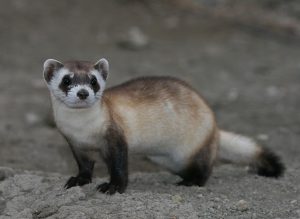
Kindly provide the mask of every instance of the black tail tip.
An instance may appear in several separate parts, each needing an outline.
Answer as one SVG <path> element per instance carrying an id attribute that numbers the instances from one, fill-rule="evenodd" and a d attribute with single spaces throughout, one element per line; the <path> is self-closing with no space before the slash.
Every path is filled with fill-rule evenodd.
<path id="1" fill-rule="evenodd" d="M 259 155 L 258 159 L 253 166 L 254 169 L 257 174 L 261 176 L 269 177 L 273 177 L 277 178 L 283 175 L 284 171 L 285 171 L 285 167 L 281 161 L 281 160 L 278 155 L 277 155 L 268 149 L 266 148 L 264 148 L 262 152 Z"/>

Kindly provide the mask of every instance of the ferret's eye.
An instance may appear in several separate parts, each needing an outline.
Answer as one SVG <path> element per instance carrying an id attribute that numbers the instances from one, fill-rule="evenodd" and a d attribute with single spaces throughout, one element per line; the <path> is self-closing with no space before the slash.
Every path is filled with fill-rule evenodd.
<path id="1" fill-rule="evenodd" d="M 62 80 L 63 85 L 67 86 L 71 85 L 71 80 L 70 76 L 67 75 L 65 76 L 64 77 Z"/>
<path id="2" fill-rule="evenodd" d="M 96 77 L 93 77 L 90 82 L 91 85 L 93 86 L 97 85 L 97 81 Z"/>

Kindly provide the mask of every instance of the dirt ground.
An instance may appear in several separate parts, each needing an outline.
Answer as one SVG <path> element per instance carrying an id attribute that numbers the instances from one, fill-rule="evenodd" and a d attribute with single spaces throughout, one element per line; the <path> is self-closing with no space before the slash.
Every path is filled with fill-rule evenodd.
<path id="1" fill-rule="evenodd" d="M 235 22 L 231 19 L 223 19 L 219 16 L 215 17 L 182 6 L 165 4 L 160 1 L 96 1 L 62 1 L 6 0 L 0 2 L 0 122 L 0 173 L 0 218 L 300 218 L 300 175 L 299 148 L 300 134 L 300 38 L 295 34 L 281 34 L 263 25 Z M 103 163 L 98 160 L 93 184 L 65 191 L 62 187 L 68 176 L 76 174 L 76 166 L 67 144 L 51 124 L 49 96 L 42 78 L 42 62 L 48 58 L 61 60 L 76 59 L 96 61 L 105 56 L 110 62 L 111 69 L 108 81 L 110 87 L 131 78 L 146 75 L 172 75 L 188 81 L 205 97 L 216 113 L 218 123 L 221 128 L 251 136 L 278 153 L 287 167 L 285 177 L 278 179 L 269 179 L 248 174 L 244 168 L 227 165 L 216 167 L 211 178 L 204 188 L 192 187 L 177 187 L 172 185 L 179 179 L 138 157 L 131 158 L 130 169 L 130 185 L 126 194 L 109 197 L 95 191 L 96 186 L 106 174 Z M 298 8 L 293 6 L 292 15 Z"/>

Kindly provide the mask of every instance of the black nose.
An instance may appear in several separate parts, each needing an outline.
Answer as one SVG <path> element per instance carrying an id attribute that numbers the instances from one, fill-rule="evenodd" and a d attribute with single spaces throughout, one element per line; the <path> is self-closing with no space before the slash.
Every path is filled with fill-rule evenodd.
<path id="1" fill-rule="evenodd" d="M 78 91 L 77 95 L 79 98 L 79 99 L 83 100 L 87 98 L 89 96 L 89 92 L 87 90 L 83 89 L 82 89 Z"/>

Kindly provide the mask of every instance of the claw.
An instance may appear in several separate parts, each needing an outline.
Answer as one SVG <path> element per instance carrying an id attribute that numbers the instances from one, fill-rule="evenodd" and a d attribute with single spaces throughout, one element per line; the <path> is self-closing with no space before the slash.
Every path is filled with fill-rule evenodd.
<path id="1" fill-rule="evenodd" d="M 64 186 L 65 189 L 68 189 L 72 187 L 76 186 L 77 182 L 77 181 L 76 177 L 70 177 Z"/>
<path id="2" fill-rule="evenodd" d="M 119 192 L 121 195 L 125 190 L 126 189 L 121 186 L 117 185 L 116 185 L 112 183 L 103 183 L 97 186 L 97 190 L 103 193 L 105 193 L 111 195 L 116 194 L 114 193 Z"/>
<path id="3" fill-rule="evenodd" d="M 75 186 L 82 186 L 86 184 L 91 183 L 91 179 L 89 178 L 85 178 L 81 176 L 78 176 L 74 177 L 70 177 L 69 179 L 64 186 L 65 189 L 68 189 Z"/>

